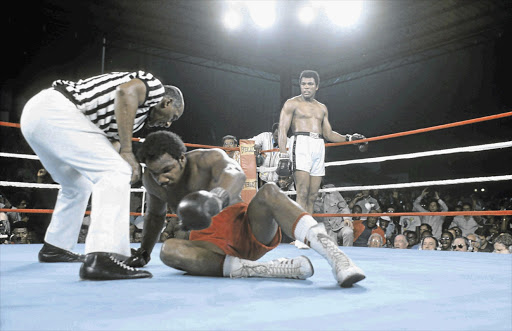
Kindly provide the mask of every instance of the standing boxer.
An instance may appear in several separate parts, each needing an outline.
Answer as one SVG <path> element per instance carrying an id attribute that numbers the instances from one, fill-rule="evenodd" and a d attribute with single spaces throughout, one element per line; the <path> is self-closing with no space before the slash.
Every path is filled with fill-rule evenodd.
<path id="1" fill-rule="evenodd" d="M 130 257 L 129 223 L 130 179 L 133 184 L 140 179 L 140 167 L 132 151 L 132 134 L 143 127 L 146 121 L 149 126 L 168 127 L 181 116 L 184 110 L 183 96 L 178 88 L 164 85 L 150 73 L 138 72 L 114 72 L 74 82 L 63 80 L 56 80 L 51 87 L 42 91 L 28 101 L 24 108 L 21 119 L 21 129 L 25 138 L 54 180 L 61 185 L 53 215 L 45 236 L 45 242 L 39 254 L 39 262 L 83 262 L 79 276 L 84 279 L 121 279 L 151 277 L 149 272 L 130 268 L 115 258 L 112 253 Z M 85 257 L 71 252 L 77 242 L 83 217 L 92 192 L 91 220 L 85 245 Z M 117 140 L 120 147 L 119 154 L 109 140 Z"/>
<path id="2" fill-rule="evenodd" d="M 339 142 L 366 139 L 362 134 L 342 135 L 332 130 L 328 117 L 328 111 L 326 106 L 315 99 L 315 94 L 319 87 L 319 76 L 316 71 L 306 70 L 301 73 L 299 78 L 301 94 L 286 101 L 281 111 L 279 123 L 279 140 L 280 160 L 276 171 L 280 177 L 294 173 L 297 196 L 296 200 L 307 212 L 312 213 L 314 204 L 320 187 L 322 178 L 325 174 L 325 148 L 324 139 L 333 142 Z M 363 143 L 359 145 L 360 151 L 367 151 L 367 143 Z M 287 140 L 287 133 L 291 126 L 292 136 Z"/>
<path id="3" fill-rule="evenodd" d="M 340 286 L 347 287 L 365 278 L 363 272 L 344 254 L 327 234 L 323 225 L 318 223 L 296 203 L 290 199 L 273 183 L 264 184 L 248 205 L 241 200 L 241 193 L 245 180 L 245 175 L 238 164 L 219 149 L 199 149 L 188 152 L 178 136 L 165 130 L 148 135 L 139 152 L 139 161 L 145 163 L 147 168 L 143 176 L 143 183 L 148 193 L 147 209 L 141 246 L 125 263 L 138 268 L 149 262 L 150 255 L 162 229 L 168 205 L 178 216 L 185 227 L 192 229 L 189 240 L 167 239 L 161 247 L 160 257 L 166 265 L 196 275 L 235 277 L 271 277 L 305 279 L 314 274 L 310 260 L 303 256 L 291 259 L 279 259 L 268 262 L 254 262 L 281 242 L 281 229 L 289 236 L 306 243 L 326 259 L 332 267 L 334 275 Z"/>

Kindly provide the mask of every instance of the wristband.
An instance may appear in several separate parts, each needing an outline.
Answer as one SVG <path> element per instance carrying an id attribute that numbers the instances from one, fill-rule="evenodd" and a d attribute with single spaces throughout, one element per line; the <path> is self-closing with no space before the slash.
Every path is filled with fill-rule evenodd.
<path id="1" fill-rule="evenodd" d="M 224 188 L 220 187 L 216 187 L 209 192 L 215 195 L 222 201 L 222 208 L 224 208 L 228 206 L 230 201 L 230 198 L 229 194 Z"/>

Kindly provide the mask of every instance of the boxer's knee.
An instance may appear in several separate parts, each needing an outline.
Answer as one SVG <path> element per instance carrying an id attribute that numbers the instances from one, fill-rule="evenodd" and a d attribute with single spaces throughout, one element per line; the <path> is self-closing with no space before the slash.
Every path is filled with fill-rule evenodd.
<path id="1" fill-rule="evenodd" d="M 276 194 L 282 193 L 279 188 L 275 183 L 270 182 L 265 184 L 260 188 L 258 192 L 261 198 L 265 200 L 271 199 L 271 198 L 276 196 Z"/>
<path id="2" fill-rule="evenodd" d="M 175 239 L 171 238 L 166 240 L 162 245 L 160 253 L 160 258 L 164 264 L 170 267 L 181 270 L 185 270 L 186 260 L 190 259 L 187 253 L 188 250 L 186 246 L 187 241 L 179 239 Z"/>
<path id="3" fill-rule="evenodd" d="M 265 183 L 259 190 L 254 198 L 259 205 L 265 205 L 271 208 L 274 206 L 278 206 L 282 204 L 282 199 L 287 198 L 287 197 L 275 183 Z"/>

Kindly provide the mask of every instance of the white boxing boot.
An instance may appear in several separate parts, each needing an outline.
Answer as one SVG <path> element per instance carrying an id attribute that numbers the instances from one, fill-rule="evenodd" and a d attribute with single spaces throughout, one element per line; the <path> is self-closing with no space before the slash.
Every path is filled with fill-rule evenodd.
<path id="1" fill-rule="evenodd" d="M 300 256 L 296 258 L 281 258 L 267 262 L 262 262 L 246 260 L 231 256 L 226 256 L 223 268 L 223 273 L 225 277 L 238 278 L 258 277 L 269 278 L 280 278 L 299 279 L 303 280 L 312 276 L 314 272 L 313 266 L 308 258 L 304 256 Z"/>
<path id="2" fill-rule="evenodd" d="M 351 259 L 342 252 L 334 241 L 327 233 L 323 223 L 319 223 L 310 215 L 306 214 L 301 216 L 295 223 L 294 228 L 294 235 L 296 240 L 302 241 L 325 258 L 331 266 L 333 274 L 339 285 L 343 287 L 350 287 L 355 283 L 365 278 L 364 272 L 358 267 L 354 263 Z"/>

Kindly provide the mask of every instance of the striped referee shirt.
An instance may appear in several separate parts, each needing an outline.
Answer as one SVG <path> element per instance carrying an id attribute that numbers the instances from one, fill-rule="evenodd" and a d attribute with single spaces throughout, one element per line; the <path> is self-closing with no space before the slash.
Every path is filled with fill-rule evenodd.
<path id="1" fill-rule="evenodd" d="M 164 95 L 164 88 L 161 82 L 150 73 L 142 71 L 134 72 L 115 72 L 104 74 L 75 82 L 64 80 L 57 80 L 53 82 L 52 87 L 64 94 L 69 100 L 73 102 L 84 115 L 110 138 L 119 139 L 118 132 L 118 128 L 114 111 L 114 103 L 117 86 L 136 78 L 145 83 L 147 92 L 144 102 L 138 107 L 135 118 L 133 128 L 133 132 L 140 130 L 144 125 L 150 109 L 161 101 Z"/>

